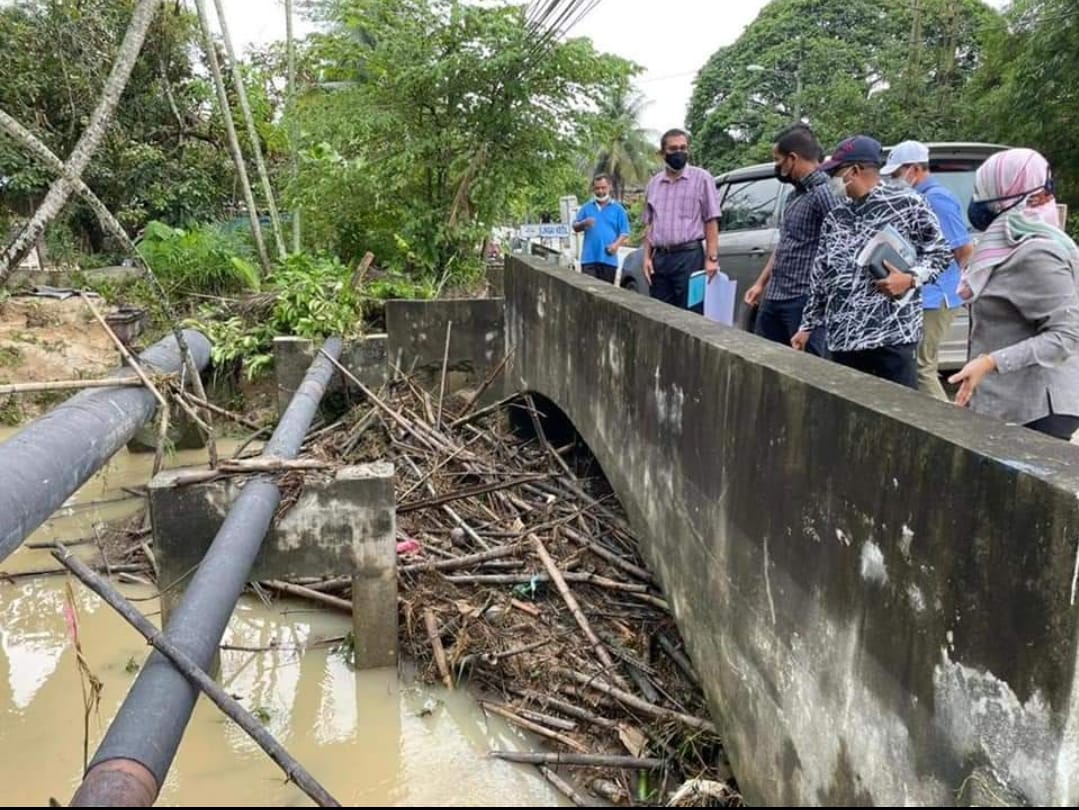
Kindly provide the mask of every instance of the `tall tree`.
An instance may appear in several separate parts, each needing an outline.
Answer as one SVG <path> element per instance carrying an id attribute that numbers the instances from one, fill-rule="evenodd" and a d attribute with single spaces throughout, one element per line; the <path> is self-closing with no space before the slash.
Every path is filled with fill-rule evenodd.
<path id="1" fill-rule="evenodd" d="M 640 126 L 640 117 L 646 102 L 643 96 L 626 81 L 619 84 L 601 101 L 596 128 L 598 138 L 595 171 L 610 175 L 613 195 L 616 199 L 621 200 L 627 184 L 643 184 L 658 166 L 656 135 Z"/>
<path id="2" fill-rule="evenodd" d="M 208 10 L 204 0 L 195 0 L 203 36 L 203 46 L 217 95 L 218 107 L 225 125 L 229 145 L 244 198 L 252 233 L 260 263 L 264 273 L 268 275 L 271 268 L 262 234 L 259 216 L 236 131 L 229 101 L 209 22 Z"/>
<path id="3" fill-rule="evenodd" d="M 913 0 L 904 4 L 887 0 L 772 0 L 734 43 L 719 49 L 698 73 L 686 121 L 695 137 L 699 159 L 716 171 L 767 158 L 772 135 L 783 126 L 804 117 L 827 144 L 856 131 L 869 132 L 885 142 L 914 136 L 923 139 L 969 139 L 969 122 L 963 91 L 983 57 L 985 37 L 1001 23 L 998 14 L 980 0 Z"/>
<path id="4" fill-rule="evenodd" d="M 4 283 L 19 262 L 34 245 L 50 221 L 59 213 L 75 190 L 73 179 L 81 176 L 103 138 L 141 50 L 144 39 L 157 10 L 160 0 L 138 0 L 126 33 L 114 60 L 112 69 L 104 85 L 100 99 L 86 127 L 67 161 L 65 174 L 54 182 L 37 210 L 18 236 L 0 254 L 0 284 Z"/>
<path id="5" fill-rule="evenodd" d="M 278 256 L 282 257 L 287 253 L 284 242 L 274 194 L 263 157 L 260 139 L 248 99 L 243 73 L 233 47 L 222 0 L 214 0 L 215 9 L 233 80 L 233 84 L 247 132 L 252 156 L 255 163 L 265 203 L 269 211 L 272 229 Z"/>

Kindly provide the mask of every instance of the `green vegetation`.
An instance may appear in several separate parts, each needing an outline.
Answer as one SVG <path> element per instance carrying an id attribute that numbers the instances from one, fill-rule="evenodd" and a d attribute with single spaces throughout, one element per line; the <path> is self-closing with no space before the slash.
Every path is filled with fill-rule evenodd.
<path id="1" fill-rule="evenodd" d="M 802 117 L 813 125 L 827 149 L 847 134 L 869 132 L 887 143 L 914 137 L 926 140 L 971 140 L 973 125 L 966 96 L 991 32 L 1004 26 L 1000 16 L 980 0 L 923 0 L 917 4 L 893 3 L 886 0 L 772 0 L 734 43 L 717 50 L 698 74 L 686 122 L 695 136 L 697 158 L 715 172 L 769 159 L 772 137 L 784 126 Z"/>
<path id="2" fill-rule="evenodd" d="M 272 362 L 272 340 L 277 335 L 290 335 L 321 340 L 332 335 L 354 336 L 364 332 L 365 324 L 375 318 L 383 302 L 390 298 L 430 298 L 434 291 L 429 285 L 413 282 L 404 277 L 385 277 L 355 286 L 352 271 L 333 255 L 296 254 L 281 261 L 266 281 L 267 293 L 249 300 L 240 315 L 227 307 L 206 307 L 187 324 L 205 332 L 214 345 L 212 358 L 217 369 L 241 369 L 248 379 L 254 379 L 269 368 Z"/>
<path id="3" fill-rule="evenodd" d="M 222 227 L 204 226 L 187 229 L 171 227 L 159 221 L 150 221 L 137 244 L 140 254 L 150 265 L 169 294 L 196 292 L 207 294 L 224 294 L 236 292 L 257 292 L 260 288 L 259 270 L 254 260 L 253 247 L 242 231 L 228 231 Z"/>
<path id="4" fill-rule="evenodd" d="M 580 185 L 580 145 L 593 142 L 598 110 L 611 90 L 637 71 L 624 59 L 597 53 L 588 39 L 555 40 L 537 49 L 536 36 L 527 26 L 524 5 L 484 5 L 456 0 L 326 0 L 316 5 L 330 29 L 310 41 L 305 56 L 336 89 L 313 87 L 300 98 L 297 113 L 304 125 L 303 168 L 289 196 L 301 208 L 307 241 L 352 261 L 370 249 L 384 266 L 416 279 L 467 280 L 481 270 L 480 246 L 493 225 L 506 223 L 507 212 L 536 189 L 548 189 L 552 174 L 568 168 Z"/>
<path id="5" fill-rule="evenodd" d="M 386 297 L 429 297 L 474 280 L 482 269 L 481 248 L 493 228 L 555 212 L 560 195 L 587 197 L 593 171 L 611 174 L 616 195 L 643 183 L 656 167 L 655 134 L 640 129 L 641 96 L 632 84 L 639 68 L 581 38 L 543 38 L 528 27 L 525 5 L 454 0 L 310 0 L 299 5 L 321 21 L 320 31 L 297 44 L 296 104 L 286 103 L 284 42 L 247 52 L 241 67 L 259 140 L 285 219 L 299 218 L 304 251 L 277 257 L 268 273 L 255 260 L 238 185 L 199 41 L 197 21 L 182 2 L 162 4 L 105 141 L 84 178 L 116 216 L 160 277 L 177 309 L 213 337 L 217 364 L 253 377 L 268 368 L 273 335 L 355 334 L 377 324 Z M 697 75 L 687 119 L 698 160 L 715 172 L 768 158 L 772 135 L 795 119 L 809 120 L 827 146 L 851 132 L 866 131 L 882 139 L 984 140 L 1037 147 L 1053 161 L 1061 200 L 1079 203 L 1079 151 L 1072 121 L 1079 84 L 1079 51 L 1073 47 L 1079 19 L 1073 0 L 1017 0 L 1003 15 L 979 0 L 771 0 L 738 40 L 717 50 Z M 131 0 L 18 0 L 0 5 L 0 40 L 20 46 L 0 49 L 0 105 L 60 156 L 67 156 L 87 123 L 131 14 Z M 80 202 L 72 202 L 46 232 L 44 248 L 51 261 L 87 267 L 127 259 Z M 53 178 L 12 141 L 0 135 L 0 233 L 14 227 L 39 204 Z M 140 302 L 158 319 L 150 334 L 164 333 L 162 303 L 143 281 L 90 283 L 109 303 Z M 353 269 L 369 250 L 376 267 L 356 280 Z M 226 91 L 236 98 L 231 71 L 225 70 Z"/>

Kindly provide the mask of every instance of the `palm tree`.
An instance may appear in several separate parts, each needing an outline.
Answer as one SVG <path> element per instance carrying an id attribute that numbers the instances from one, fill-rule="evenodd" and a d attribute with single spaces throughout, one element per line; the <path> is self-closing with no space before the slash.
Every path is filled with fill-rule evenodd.
<path id="1" fill-rule="evenodd" d="M 640 127 L 639 119 L 646 102 L 640 93 L 627 84 L 620 84 L 603 103 L 600 107 L 596 151 L 595 173 L 605 173 L 610 177 L 614 199 L 621 200 L 627 184 L 643 184 L 657 167 L 658 160 L 654 143 L 655 133 Z"/>

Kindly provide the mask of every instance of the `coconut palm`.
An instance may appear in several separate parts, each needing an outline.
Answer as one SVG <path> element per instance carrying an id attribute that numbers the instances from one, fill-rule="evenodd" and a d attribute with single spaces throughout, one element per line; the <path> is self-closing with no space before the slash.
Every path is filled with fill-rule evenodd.
<path id="1" fill-rule="evenodd" d="M 606 173 L 611 179 L 612 195 L 620 201 L 627 185 L 643 185 L 658 165 L 655 133 L 640 126 L 639 119 L 646 102 L 641 94 L 626 83 L 617 87 L 605 101 L 600 108 L 596 152 L 595 173 Z"/>

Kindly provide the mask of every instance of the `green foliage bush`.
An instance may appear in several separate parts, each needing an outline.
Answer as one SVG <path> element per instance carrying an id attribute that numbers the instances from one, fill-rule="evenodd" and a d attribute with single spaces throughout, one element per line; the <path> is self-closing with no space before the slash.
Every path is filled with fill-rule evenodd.
<path id="1" fill-rule="evenodd" d="M 188 229 L 172 227 L 159 221 L 151 221 L 136 245 L 139 252 L 149 264 L 168 293 L 197 293 L 217 295 L 246 291 L 257 292 L 260 288 L 260 280 L 251 245 L 240 232 L 230 232 L 220 226 L 206 225 Z"/>
<path id="2" fill-rule="evenodd" d="M 279 262 L 264 284 L 265 293 L 271 300 L 259 313 L 247 317 L 226 313 L 219 307 L 205 307 L 198 318 L 188 324 L 204 332 L 213 344 L 212 359 L 218 370 L 242 370 L 247 379 L 255 379 L 272 366 L 272 343 L 275 336 L 289 335 L 319 340 L 332 336 L 355 337 L 363 332 L 365 323 L 374 318 L 383 301 L 393 298 L 429 298 L 435 293 L 431 285 L 398 276 L 381 276 L 354 289 L 351 269 L 332 255 L 299 253 L 291 255 Z"/>

